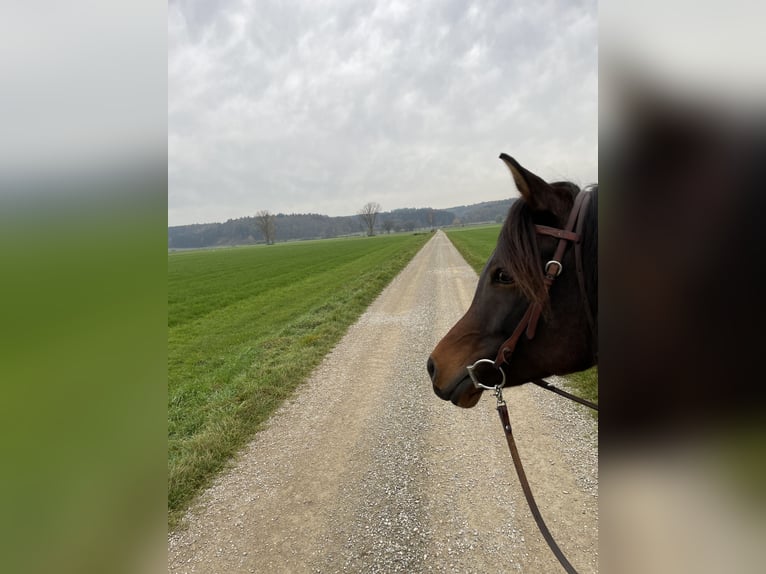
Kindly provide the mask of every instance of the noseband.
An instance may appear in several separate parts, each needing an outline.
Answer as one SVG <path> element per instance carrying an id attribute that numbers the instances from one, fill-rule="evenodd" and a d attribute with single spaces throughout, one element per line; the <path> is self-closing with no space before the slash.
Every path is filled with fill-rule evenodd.
<path id="1" fill-rule="evenodd" d="M 570 242 L 574 244 L 576 268 L 579 288 L 591 334 L 595 334 L 595 322 L 586 290 L 582 254 L 583 225 L 590 201 L 591 191 L 580 191 L 576 197 L 565 228 L 561 229 L 542 225 L 534 225 L 537 235 L 548 235 L 559 239 L 554 255 L 545 265 L 543 270 L 544 292 L 543 302 L 547 299 L 550 288 L 563 270 L 562 260 L 567 247 Z M 477 365 L 490 362 L 502 375 L 501 388 L 505 383 L 505 374 L 501 366 L 507 363 L 524 331 L 528 339 L 534 339 L 538 321 L 542 311 L 543 303 L 531 303 L 511 335 L 500 347 L 494 362 L 489 359 L 481 359 L 468 367 L 469 375 L 477 388 L 493 390 L 499 385 L 487 386 L 479 381 L 475 372 Z"/>

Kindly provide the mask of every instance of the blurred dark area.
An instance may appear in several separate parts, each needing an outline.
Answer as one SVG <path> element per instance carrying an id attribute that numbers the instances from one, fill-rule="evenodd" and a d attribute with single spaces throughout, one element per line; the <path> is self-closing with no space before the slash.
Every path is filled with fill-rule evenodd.
<path id="1" fill-rule="evenodd" d="M 625 102 L 624 132 L 618 141 L 602 142 L 603 186 L 610 191 L 600 223 L 605 239 L 600 252 L 602 319 L 601 395 L 603 402 L 601 446 L 606 449 L 625 440 L 661 440 L 667 432 L 683 432 L 764 422 L 766 392 L 761 375 L 766 311 L 763 297 L 766 197 L 766 117 L 758 114 L 740 116 L 714 103 L 665 93 L 658 87 L 634 77 Z"/>

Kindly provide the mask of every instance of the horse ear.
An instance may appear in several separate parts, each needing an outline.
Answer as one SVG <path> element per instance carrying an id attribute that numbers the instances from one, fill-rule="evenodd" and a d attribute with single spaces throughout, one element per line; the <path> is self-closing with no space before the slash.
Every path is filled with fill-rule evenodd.
<path id="1" fill-rule="evenodd" d="M 513 158 L 502 152 L 499 157 L 507 166 L 522 197 L 532 210 L 536 212 L 549 212 L 560 218 L 564 218 L 571 207 L 571 197 L 550 185 L 541 178 L 523 167 Z"/>

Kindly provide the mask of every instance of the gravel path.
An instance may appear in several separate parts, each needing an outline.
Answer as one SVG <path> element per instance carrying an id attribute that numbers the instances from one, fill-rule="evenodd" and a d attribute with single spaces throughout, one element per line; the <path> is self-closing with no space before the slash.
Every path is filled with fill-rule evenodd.
<path id="1" fill-rule="evenodd" d="M 275 413 L 268 425 L 200 497 L 168 539 L 168 572 L 177 573 L 488 572 L 563 572 L 536 528 L 517 481 L 491 395 L 486 395 L 474 409 L 463 410 L 435 397 L 424 366 L 430 351 L 470 304 L 477 278 L 443 233 L 438 231 L 402 273 L 390 284 L 321 364 L 297 394 Z M 562 549 L 581 574 L 598 571 L 597 427 L 585 409 L 531 385 L 505 390 L 519 449 L 541 511 Z"/>

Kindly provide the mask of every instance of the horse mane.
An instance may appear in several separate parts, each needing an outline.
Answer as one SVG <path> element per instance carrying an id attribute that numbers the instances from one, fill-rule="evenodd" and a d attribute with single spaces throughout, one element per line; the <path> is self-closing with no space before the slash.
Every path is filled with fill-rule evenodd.
<path id="1" fill-rule="evenodd" d="M 558 227 L 553 215 L 548 213 L 534 213 L 525 201 L 516 200 L 510 208 L 505 222 L 501 230 L 496 252 L 500 265 L 508 271 L 527 300 L 531 303 L 538 303 L 545 306 L 546 298 L 543 280 L 542 261 L 537 242 L 536 224 Z M 586 281 L 588 296 L 595 317 L 597 314 L 597 301 L 596 292 L 598 283 L 597 252 L 598 184 L 585 188 L 593 194 L 583 224 L 583 259 L 587 274 Z M 578 186 L 570 182 L 554 182 L 551 186 L 571 193 L 573 199 L 581 191 Z"/>

